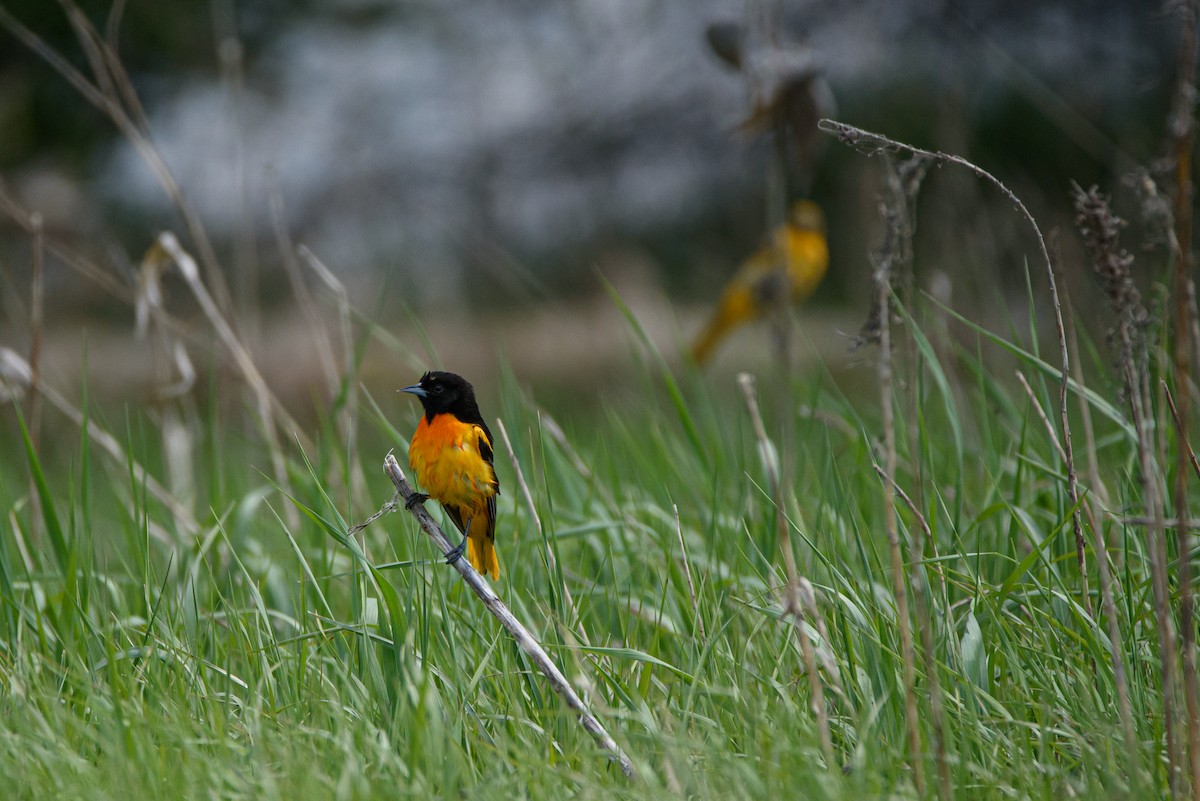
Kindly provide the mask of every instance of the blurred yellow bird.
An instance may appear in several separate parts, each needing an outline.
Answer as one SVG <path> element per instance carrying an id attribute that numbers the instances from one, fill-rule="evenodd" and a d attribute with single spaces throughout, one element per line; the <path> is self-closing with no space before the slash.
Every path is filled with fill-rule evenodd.
<path id="1" fill-rule="evenodd" d="M 789 303 L 798 303 L 811 295 L 827 271 L 828 255 L 824 216 L 819 206 L 811 201 L 801 200 L 792 205 L 786 222 L 774 231 L 771 242 L 758 250 L 743 263 L 723 291 L 711 321 L 698 337 L 693 347 L 693 355 L 698 363 L 704 364 L 719 341 L 735 328 L 747 322 L 759 319 Z"/>

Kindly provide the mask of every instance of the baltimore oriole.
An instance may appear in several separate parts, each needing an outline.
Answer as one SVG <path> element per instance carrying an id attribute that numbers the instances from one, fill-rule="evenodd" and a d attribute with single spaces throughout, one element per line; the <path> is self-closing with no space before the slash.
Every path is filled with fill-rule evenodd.
<path id="1" fill-rule="evenodd" d="M 828 267 L 828 250 L 824 228 L 824 217 L 819 207 L 811 201 L 801 200 L 791 206 L 788 220 L 774 231 L 772 241 L 758 250 L 743 263 L 723 291 L 712 319 L 693 345 L 693 355 L 697 362 L 703 364 L 719 341 L 730 331 L 741 324 L 758 319 L 788 303 L 796 303 L 810 296 L 823 277 Z"/>
<path id="2" fill-rule="evenodd" d="M 447 563 L 454 563 L 466 549 L 470 564 L 479 572 L 498 580 L 499 568 L 494 546 L 496 522 L 496 497 L 500 491 L 493 465 L 493 451 L 491 434 L 479 411 L 472 385 L 460 376 L 449 372 L 432 371 L 424 374 L 418 383 L 400 390 L 419 396 L 424 411 L 410 444 L 409 460 L 418 482 L 429 493 L 412 495 L 409 506 L 432 497 L 440 503 L 464 537 L 462 542 L 447 555 Z"/>

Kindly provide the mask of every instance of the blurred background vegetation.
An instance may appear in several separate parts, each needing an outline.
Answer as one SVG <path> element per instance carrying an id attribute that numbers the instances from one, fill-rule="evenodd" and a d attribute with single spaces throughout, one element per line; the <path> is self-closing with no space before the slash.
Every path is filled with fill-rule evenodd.
<path id="1" fill-rule="evenodd" d="M 1153 175 L 1163 151 L 1178 26 L 1159 4 L 1140 2 L 731 2 L 419 0 L 415 2 L 255 0 L 105 2 L 79 4 L 98 30 L 112 35 L 145 112 L 150 135 L 206 229 L 234 300 L 241 335 L 261 354 L 273 387 L 301 409 L 314 399 L 315 361 L 285 276 L 279 230 L 310 249 L 346 286 L 354 306 L 418 355 L 398 364 L 394 350 L 368 348 L 362 375 L 384 387 L 407 383 L 431 357 L 487 386 L 497 378 L 497 352 L 510 361 L 519 378 L 582 401 L 597 386 L 619 384 L 629 361 L 628 336 L 605 282 L 628 301 L 669 359 L 684 350 L 729 274 L 763 241 L 783 200 L 809 196 L 826 209 L 832 263 L 825 282 L 800 314 L 805 354 L 854 370 L 850 342 L 870 303 L 870 253 L 880 237 L 878 164 L 817 133 L 810 166 L 782 160 L 773 134 L 742 125 L 752 110 L 752 80 L 719 58 L 705 33 L 715 22 L 745 25 L 747 58 L 784 51 L 813 66 L 832 101 L 821 113 L 920 146 L 958 154 L 990 170 L 1021 197 L 1045 230 L 1063 229 L 1058 245 L 1069 291 L 1088 309 L 1095 290 L 1080 278 L 1080 251 L 1070 225 L 1069 183 L 1100 184 L 1136 227 L 1145 204 L 1127 179 L 1141 168 Z M 47 239 L 68 244 L 132 290 L 142 256 L 160 230 L 175 230 L 194 249 L 166 192 L 128 139 L 11 31 L 0 49 L 0 178 L 6 199 L 43 217 Z M 1032 236 L 1000 196 L 964 173 L 936 171 L 921 196 L 915 250 L 917 287 L 996 324 L 1025 317 L 1025 263 Z M 132 308 L 50 254 L 46 258 L 45 371 L 60 387 L 77 383 L 87 332 L 93 395 L 128 399 L 154 383 L 139 343 L 131 341 Z M 13 218 L 0 217 L 0 337 L 20 353 L 28 350 L 32 237 Z M 44 0 L 5 0 L 0 7 L 86 75 L 89 62 L 61 4 Z M 736 333 L 711 366 L 717 376 L 770 364 L 769 333 L 760 325 Z M 1160 277 L 1165 251 L 1138 262 L 1147 284 Z M 180 291 L 166 301 L 184 321 L 195 314 Z M 411 313 L 428 329 L 428 343 L 413 329 Z"/>

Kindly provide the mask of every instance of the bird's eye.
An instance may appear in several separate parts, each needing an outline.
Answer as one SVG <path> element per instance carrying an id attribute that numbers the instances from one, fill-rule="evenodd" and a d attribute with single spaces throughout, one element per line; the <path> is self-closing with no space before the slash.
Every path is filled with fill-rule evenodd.
<path id="1" fill-rule="evenodd" d="M 434 384 L 431 388 L 431 392 L 434 394 L 441 394 L 444 389 L 443 385 L 439 384 Z"/>

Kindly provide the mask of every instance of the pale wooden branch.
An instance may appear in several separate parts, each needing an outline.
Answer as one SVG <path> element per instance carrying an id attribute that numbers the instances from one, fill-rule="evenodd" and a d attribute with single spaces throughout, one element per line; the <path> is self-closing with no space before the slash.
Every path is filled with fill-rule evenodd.
<path id="1" fill-rule="evenodd" d="M 467 559 L 460 558 L 451 563 L 468 587 L 476 594 L 487 609 L 513 637 L 518 645 L 545 676 L 550 685 L 576 713 L 581 724 L 620 767 L 625 776 L 633 776 L 632 762 L 599 721 L 586 706 L 562 673 L 533 636 L 517 619 L 488 583 L 469 563 Z M 422 503 L 414 503 L 409 510 L 442 553 L 448 555 L 453 547 L 441 529 L 425 510 Z M 394 456 L 388 453 L 383 468 L 407 506 L 416 493 L 409 483 Z"/>

